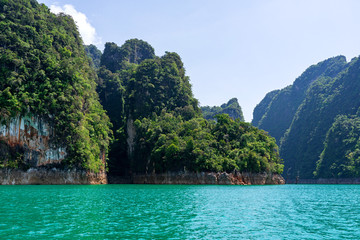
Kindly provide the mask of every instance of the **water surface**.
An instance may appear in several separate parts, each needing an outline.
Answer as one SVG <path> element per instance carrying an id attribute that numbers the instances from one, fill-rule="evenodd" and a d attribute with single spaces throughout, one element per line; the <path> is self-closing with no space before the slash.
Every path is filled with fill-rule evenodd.
<path id="1" fill-rule="evenodd" d="M 254 186 L 148 185 L 100 185 L 74 186 L 64 185 L 62 186 L 0 186 L 0 239 L 169 239 L 360 239 L 360 185 L 300 185 Z"/>

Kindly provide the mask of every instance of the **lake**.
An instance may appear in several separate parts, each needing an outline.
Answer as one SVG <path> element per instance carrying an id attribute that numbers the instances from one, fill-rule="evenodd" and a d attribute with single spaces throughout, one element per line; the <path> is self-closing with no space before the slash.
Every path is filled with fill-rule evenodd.
<path id="1" fill-rule="evenodd" d="M 254 186 L 180 185 L 33 185 L 31 186 L 0 186 L 0 239 L 177 239 L 360 239 L 360 185 L 288 185 Z"/>

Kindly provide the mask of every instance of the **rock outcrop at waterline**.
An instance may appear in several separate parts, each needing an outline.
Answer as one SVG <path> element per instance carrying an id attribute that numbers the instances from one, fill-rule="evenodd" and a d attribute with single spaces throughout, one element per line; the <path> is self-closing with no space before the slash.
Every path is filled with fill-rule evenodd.
<path id="1" fill-rule="evenodd" d="M 272 185 L 285 184 L 285 180 L 282 176 L 278 174 L 264 173 L 241 173 L 237 172 L 235 173 L 217 172 L 219 173 L 211 172 L 170 172 L 161 174 L 139 175 L 133 175 L 131 182 L 135 184 L 189 184 L 200 185 L 204 184 L 217 185 Z"/>
<path id="2" fill-rule="evenodd" d="M 115 178 L 109 175 L 109 181 L 105 172 L 93 173 L 84 170 L 70 169 L 66 170 L 55 168 L 31 168 L 26 171 L 18 169 L 0 169 L 0 185 L 57 185 L 88 184 L 166 184 L 204 185 L 273 185 L 286 184 L 284 179 L 280 174 L 262 173 L 234 173 L 197 172 L 170 172 L 161 174 L 139 175 L 135 174 L 130 178 Z"/>
<path id="3" fill-rule="evenodd" d="M 67 185 L 76 184 L 107 184 L 107 177 L 105 172 L 96 173 L 92 173 L 87 171 L 74 169 L 65 170 L 54 168 L 50 169 L 44 168 L 31 168 L 25 171 L 18 169 L 0 169 L 0 184 L 3 185 L 60 185 L 69 184 Z"/>

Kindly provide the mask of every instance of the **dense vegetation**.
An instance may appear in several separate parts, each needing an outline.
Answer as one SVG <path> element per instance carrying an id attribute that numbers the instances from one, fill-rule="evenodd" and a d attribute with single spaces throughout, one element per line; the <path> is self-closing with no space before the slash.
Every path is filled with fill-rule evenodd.
<path id="1" fill-rule="evenodd" d="M 273 91 L 267 95 L 259 105 L 254 110 L 254 119 L 252 123 L 256 126 L 269 132 L 269 134 L 275 138 L 279 144 L 282 137 L 284 136 L 285 132 L 290 126 L 296 112 L 306 96 L 307 91 L 313 82 L 323 77 L 333 77 L 343 70 L 346 64 L 346 59 L 342 56 L 331 58 L 317 64 L 309 67 L 302 75 L 295 80 L 294 84 L 287 87 L 279 91 Z"/>
<path id="2" fill-rule="evenodd" d="M 107 166 L 111 174 L 126 175 L 133 173 L 144 173 L 186 170 L 195 171 L 227 171 L 268 172 L 281 173 L 283 167 L 275 140 L 263 131 L 243 122 L 241 109 L 235 98 L 222 106 L 223 110 L 212 114 L 226 112 L 237 115 L 240 119 L 233 120 L 226 114 L 213 115 L 218 121 L 208 121 L 202 117 L 198 102 L 193 96 L 191 85 L 180 56 L 175 53 L 167 52 L 161 57 L 156 56 L 152 47 L 147 42 L 136 39 L 128 40 L 120 47 L 113 43 L 106 43 L 103 55 L 94 45 L 84 46 L 72 17 L 63 14 L 53 15 L 46 6 L 33 0 L 0 0 L 0 118 L 2 126 L 15 117 L 36 116 L 49 123 L 54 131 L 53 145 L 65 147 L 67 154 L 62 166 L 81 168 L 96 172 L 104 169 L 111 134 L 113 136 Z M 26 165 L 21 151 L 14 155 L 20 161 L 13 165 L 9 159 L 0 159 L 0 166 L 11 167 L 18 167 L 22 164 Z M 10 151 L 10 146 L 6 146 L 6 141 L 0 141 L 0 151 Z M 12 151 L 17 151 L 16 146 Z"/>
<path id="3" fill-rule="evenodd" d="M 155 56 L 153 48 L 146 42 L 136 39 L 127 40 L 121 48 L 114 43 L 106 43 L 104 53 L 101 58 L 101 65 L 98 71 L 98 90 L 101 101 L 112 121 L 115 139 L 111 146 L 109 157 L 110 174 L 125 175 L 132 173 L 147 173 L 184 170 L 195 171 L 229 171 L 268 172 L 281 173 L 283 167 L 275 140 L 264 132 L 238 119 L 234 121 L 226 114 L 216 115 L 217 121 L 208 121 L 202 117 L 198 102 L 193 96 L 189 79 L 185 74 L 185 70 L 179 54 L 167 52 L 161 57 Z M 243 119 L 241 109 L 236 99 L 232 99 L 222 107 L 230 113 L 235 113 Z"/>
<path id="4" fill-rule="evenodd" d="M 240 121 L 244 121 L 243 113 L 241 108 L 238 102 L 237 98 L 232 98 L 226 103 L 221 105 L 220 107 L 216 106 L 211 107 L 207 106 L 201 107 L 202 113 L 204 118 L 208 120 L 215 120 L 215 116 L 219 114 L 227 114 L 233 119 L 239 119 Z"/>
<path id="5" fill-rule="evenodd" d="M 286 176 L 293 179 L 297 174 L 301 178 L 321 177 L 325 178 L 336 177 L 359 177 L 359 167 L 357 138 L 358 119 L 357 119 L 360 102 L 359 94 L 360 90 L 360 61 L 356 58 L 347 64 L 344 56 L 339 56 L 322 62 L 309 68 L 290 86 L 278 92 L 271 101 L 266 100 L 269 104 L 258 125 L 262 129 L 273 133 L 280 145 L 280 155 L 284 160 Z M 295 89 L 302 94 L 294 94 Z"/>
<path id="6" fill-rule="evenodd" d="M 279 93 L 280 90 L 274 90 L 268 93 L 267 93 L 263 100 L 256 106 L 253 112 L 253 116 L 252 123 L 254 126 L 259 126 L 260 124 L 261 119 L 265 117 L 266 112 L 268 111 L 268 108 L 271 104 L 271 102 L 275 96 Z"/>
<path id="7" fill-rule="evenodd" d="M 225 171 L 230 172 L 235 170 L 239 171 L 254 172 L 270 172 L 281 173 L 283 166 L 278 156 L 277 147 L 274 139 L 270 137 L 260 130 L 247 123 L 233 120 L 226 114 L 217 115 L 217 123 L 213 122 L 209 122 L 202 118 L 194 118 L 185 122 L 180 116 L 177 117 L 170 113 L 163 111 L 160 116 L 151 119 L 147 118 L 135 122 L 138 143 L 135 148 L 135 154 L 136 163 L 134 166 L 137 172 L 163 172 L 169 170 L 212 171 Z"/>
<path id="8" fill-rule="evenodd" d="M 65 162 L 67 166 L 79 167 L 94 171 L 98 171 L 104 167 L 104 158 L 108 148 L 110 131 L 109 126 L 110 122 L 98 100 L 98 96 L 96 92 L 96 72 L 90 67 L 88 58 L 85 53 L 83 43 L 72 18 L 64 14 L 53 15 L 46 6 L 34 0 L 0 0 L 0 108 L 0 118 L 3 125 L 12 118 L 27 115 L 38 116 L 50 123 L 55 132 L 56 139 L 54 144 L 64 146 L 68 154 Z M 0 164 L 6 166 L 7 159 L 0 159 Z M 25 159 L 21 156 L 16 156 L 20 159 Z"/>
<path id="9" fill-rule="evenodd" d="M 84 46 L 85 48 L 86 55 L 90 58 L 92 67 L 96 68 L 97 70 L 100 66 L 100 60 L 102 53 L 95 45 L 89 44 L 91 45 L 86 45 Z"/>
<path id="10" fill-rule="evenodd" d="M 360 176 L 360 117 L 356 116 L 349 116 L 339 115 L 336 119 L 327 133 L 324 145 L 324 149 L 320 156 L 315 174 L 324 177 L 356 177 Z"/>

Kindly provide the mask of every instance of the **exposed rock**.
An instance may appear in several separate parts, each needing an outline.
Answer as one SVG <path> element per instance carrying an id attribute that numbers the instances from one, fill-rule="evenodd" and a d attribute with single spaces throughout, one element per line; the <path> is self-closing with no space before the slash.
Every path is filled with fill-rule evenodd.
<path id="1" fill-rule="evenodd" d="M 221 172 L 223 173 L 205 172 L 170 172 L 166 173 L 160 174 L 138 175 L 134 174 L 131 182 L 137 184 L 208 184 L 231 185 L 260 185 L 281 184 L 285 184 L 285 181 L 282 176 L 278 174 L 260 173 L 239 173 L 237 172 L 233 173 L 229 173 Z M 110 183 L 116 183 L 115 181 Z"/>
<path id="2" fill-rule="evenodd" d="M 107 184 L 107 178 L 105 172 L 96 173 L 92 173 L 82 170 L 71 169 L 67 170 L 62 170 L 55 168 L 50 169 L 44 168 L 30 168 L 29 170 L 25 171 L 17 169 L 0 169 L 0 184 L 3 185 L 49 185 L 72 184 Z"/>
<path id="3" fill-rule="evenodd" d="M 128 135 L 127 139 L 128 149 L 129 158 L 132 159 L 133 152 L 134 150 L 135 140 L 136 132 L 134 124 L 134 121 L 133 121 L 130 116 L 127 121 L 127 135 Z"/>
<path id="4" fill-rule="evenodd" d="M 19 152 L 23 153 L 23 161 L 32 167 L 36 167 L 52 163 L 60 163 L 67 155 L 65 147 L 60 146 L 56 146 L 51 142 L 54 135 L 54 131 L 47 122 L 40 118 L 33 116 L 23 116 L 9 119 L 5 125 L 0 125 L 0 138 L 3 142 L 0 153 L 0 158 L 4 159 L 8 159 L 10 150 L 14 150 L 19 153 Z"/>
<path id="5" fill-rule="evenodd" d="M 198 172 L 170 172 L 161 174 L 139 175 L 134 174 L 132 177 L 124 178 L 109 176 L 109 183 L 118 184 L 127 184 L 131 183 L 136 184 L 170 184 L 219 185 L 259 185 L 286 184 L 282 176 L 278 174 L 258 173 L 260 174 L 250 173 L 232 173 Z M 97 173 L 92 173 L 82 170 L 71 169 L 65 170 L 54 168 L 30 168 L 29 170 L 25 171 L 17 169 L 0 169 L 0 185 L 41 185 L 80 184 L 107 184 L 108 180 L 105 172 Z"/>

